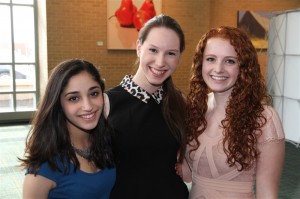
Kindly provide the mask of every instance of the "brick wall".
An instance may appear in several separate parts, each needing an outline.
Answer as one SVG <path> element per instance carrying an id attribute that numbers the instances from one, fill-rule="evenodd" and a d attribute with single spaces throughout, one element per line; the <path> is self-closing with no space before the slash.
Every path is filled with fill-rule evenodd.
<path id="1" fill-rule="evenodd" d="M 134 50 L 107 50 L 106 46 L 107 36 L 106 24 L 107 16 L 107 0 L 50 0 L 46 1 L 47 17 L 48 67 L 50 71 L 59 61 L 71 58 L 84 58 L 99 66 L 103 75 L 106 80 L 107 87 L 111 87 L 119 83 L 125 74 L 131 74 L 134 69 L 133 65 L 136 58 L 136 54 Z M 237 10 L 250 10 L 281 11 L 298 8 L 300 7 L 300 0 L 267 0 L 263 1 L 259 0 L 244 1 L 228 0 L 162 0 L 162 12 L 175 18 L 181 25 L 185 33 L 186 41 L 186 49 L 183 54 L 179 66 L 174 75 L 174 82 L 183 92 L 187 92 L 190 67 L 194 51 L 198 41 L 202 34 L 212 27 L 223 25 L 237 26 Z M 265 68 L 267 61 L 266 52 L 261 54 L 259 58 L 261 62 L 263 74 L 265 72 Z M 100 46 L 95 45 L 97 41 L 103 41 L 104 45 Z"/>

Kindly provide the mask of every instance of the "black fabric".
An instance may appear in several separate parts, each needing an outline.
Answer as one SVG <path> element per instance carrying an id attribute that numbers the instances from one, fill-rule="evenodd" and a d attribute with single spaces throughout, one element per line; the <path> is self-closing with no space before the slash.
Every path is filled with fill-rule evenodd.
<path id="1" fill-rule="evenodd" d="M 116 172 L 116 183 L 111 194 L 111 199 L 183 199 L 188 198 L 188 190 L 185 184 L 180 177 L 176 174 L 175 169 L 176 157 L 179 144 L 175 139 L 168 128 L 163 118 L 161 111 L 161 104 L 157 104 L 153 98 L 147 103 L 143 102 L 126 91 L 120 85 L 107 91 L 110 102 L 110 112 L 108 118 L 115 130 L 116 138 L 116 149 L 117 153 Z"/>

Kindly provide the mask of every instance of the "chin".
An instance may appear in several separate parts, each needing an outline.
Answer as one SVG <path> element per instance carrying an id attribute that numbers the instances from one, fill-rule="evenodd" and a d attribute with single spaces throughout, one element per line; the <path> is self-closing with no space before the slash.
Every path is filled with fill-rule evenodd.
<path id="1" fill-rule="evenodd" d="M 96 128 L 97 124 L 95 125 L 90 125 L 85 127 L 84 129 L 88 131 L 90 131 Z"/>
<path id="2" fill-rule="evenodd" d="M 163 85 L 163 82 L 156 82 L 158 81 L 154 82 L 154 81 L 149 83 L 152 84 L 150 85 L 157 87 L 159 87 Z"/>
<path id="3" fill-rule="evenodd" d="M 167 78 L 163 77 L 152 77 L 154 78 L 150 78 L 149 81 L 150 84 L 156 86 L 161 86 Z"/>

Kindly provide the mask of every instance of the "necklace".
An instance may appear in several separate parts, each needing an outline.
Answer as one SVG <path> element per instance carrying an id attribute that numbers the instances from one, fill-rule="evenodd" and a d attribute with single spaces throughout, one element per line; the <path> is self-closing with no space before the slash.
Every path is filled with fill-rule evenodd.
<path id="1" fill-rule="evenodd" d="M 77 154 L 82 157 L 86 159 L 89 159 L 91 155 L 91 153 L 90 148 L 80 149 L 77 148 L 72 145 L 72 147 Z"/>

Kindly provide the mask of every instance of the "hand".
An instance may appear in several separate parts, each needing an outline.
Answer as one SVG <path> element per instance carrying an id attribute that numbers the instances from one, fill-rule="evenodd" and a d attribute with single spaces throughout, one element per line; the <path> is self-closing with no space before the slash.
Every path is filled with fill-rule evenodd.
<path id="1" fill-rule="evenodd" d="M 180 163 L 176 163 L 175 166 L 176 174 L 180 176 L 182 178 L 183 177 L 182 168 L 182 164 Z"/>

